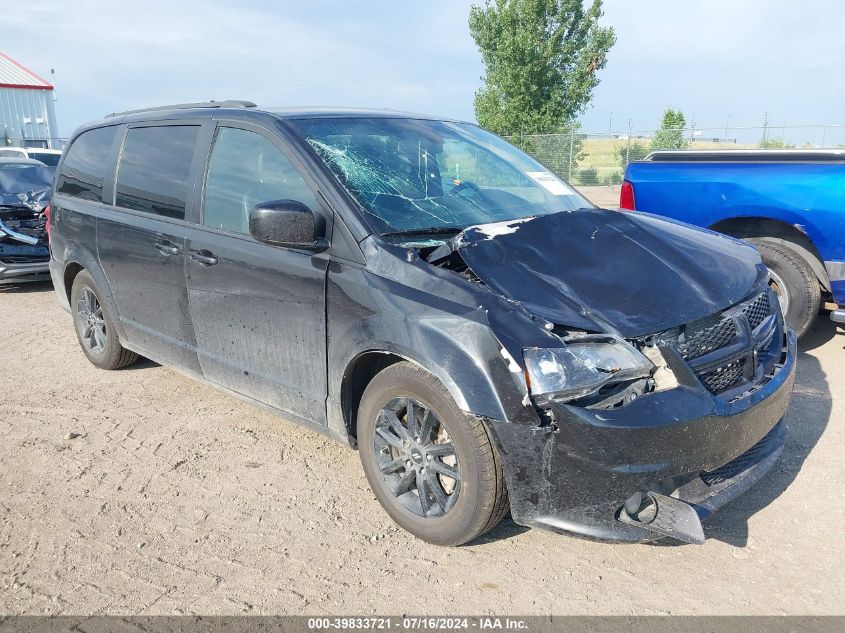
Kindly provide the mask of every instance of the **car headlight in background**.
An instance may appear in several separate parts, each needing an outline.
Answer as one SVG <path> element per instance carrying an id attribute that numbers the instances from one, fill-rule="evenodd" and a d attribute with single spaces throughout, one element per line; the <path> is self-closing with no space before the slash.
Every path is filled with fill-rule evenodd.
<path id="1" fill-rule="evenodd" d="M 563 348 L 528 348 L 523 351 L 530 391 L 533 396 L 545 396 L 568 400 L 580 398 L 596 391 L 606 384 L 648 377 L 654 369 L 654 365 L 631 345 L 621 340 L 608 339 L 601 341 L 568 342 Z"/>

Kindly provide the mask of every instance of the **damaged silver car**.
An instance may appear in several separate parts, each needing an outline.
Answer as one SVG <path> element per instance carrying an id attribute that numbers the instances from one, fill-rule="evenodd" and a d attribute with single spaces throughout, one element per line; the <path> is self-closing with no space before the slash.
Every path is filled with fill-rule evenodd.
<path id="1" fill-rule="evenodd" d="M 699 544 L 704 538 L 701 521 L 763 477 L 785 445 L 785 414 L 795 373 L 795 337 L 785 324 L 757 251 L 738 241 L 655 216 L 599 210 L 538 163 L 497 136 L 469 123 L 383 111 L 260 109 L 247 102 L 215 102 L 118 113 L 77 131 L 59 167 L 52 204 L 50 269 L 59 299 L 71 313 L 82 350 L 97 367 L 116 370 L 144 355 L 358 448 L 370 488 L 390 516 L 403 528 L 432 543 L 459 546 L 489 531 L 509 512 L 516 523 L 600 540 L 634 542 L 670 537 Z"/>

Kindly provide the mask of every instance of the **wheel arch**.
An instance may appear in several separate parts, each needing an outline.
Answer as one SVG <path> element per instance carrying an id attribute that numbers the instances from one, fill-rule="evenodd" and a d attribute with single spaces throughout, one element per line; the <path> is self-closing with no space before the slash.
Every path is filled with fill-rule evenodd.
<path id="1" fill-rule="evenodd" d="M 119 341 L 125 341 L 125 336 L 119 316 L 119 311 L 110 284 L 95 255 L 86 249 L 78 247 L 68 250 L 65 254 L 62 271 L 62 282 L 64 286 L 64 297 L 68 302 L 68 308 L 72 309 L 70 305 L 70 297 L 74 280 L 83 270 L 89 273 L 93 279 L 101 296 L 113 318 L 114 325 L 117 332 Z"/>
<path id="2" fill-rule="evenodd" d="M 345 365 L 339 386 L 340 408 L 345 432 L 354 444 L 357 440 L 357 414 L 361 398 L 368 384 L 383 369 L 398 362 L 408 362 L 419 366 L 439 380 L 447 390 L 459 408 L 467 414 L 494 419 L 527 422 L 535 422 L 534 417 L 524 411 L 525 406 L 522 395 L 515 392 L 507 397 L 502 389 L 507 389 L 504 380 L 511 380 L 503 363 L 500 372 L 490 366 L 480 372 L 478 362 L 463 354 L 457 347 L 453 347 L 444 365 L 414 351 L 392 345 L 384 344 L 359 351 Z M 460 384 L 455 380 L 455 376 L 462 376 Z"/>
<path id="3" fill-rule="evenodd" d="M 831 288 L 830 281 L 821 256 L 815 244 L 807 232 L 797 225 L 771 218 L 752 216 L 740 216 L 719 220 L 707 228 L 741 239 L 753 237 L 762 238 L 768 238 L 788 246 L 798 253 L 810 266 L 822 287 L 829 292 Z"/>
<path id="4" fill-rule="evenodd" d="M 67 261 L 64 267 L 63 276 L 64 292 L 68 302 L 70 302 L 72 285 L 77 275 L 85 269 L 81 264 L 75 261 Z"/>
<path id="5" fill-rule="evenodd" d="M 414 362 L 410 359 L 395 352 L 381 349 L 375 349 L 361 352 L 347 364 L 341 380 L 340 397 L 343 420 L 348 436 L 357 440 L 357 418 L 360 401 L 367 386 L 378 373 L 387 367 L 396 363 L 405 361 Z"/>

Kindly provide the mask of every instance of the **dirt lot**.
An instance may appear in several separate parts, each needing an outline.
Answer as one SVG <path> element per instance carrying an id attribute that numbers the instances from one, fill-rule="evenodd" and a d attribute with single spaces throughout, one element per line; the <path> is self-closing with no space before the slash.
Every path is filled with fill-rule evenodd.
<path id="1" fill-rule="evenodd" d="M 609 186 L 578 186 L 577 190 L 594 204 L 602 208 L 615 209 L 619 207 L 621 186 L 617 185 L 611 185 Z"/>
<path id="2" fill-rule="evenodd" d="M 785 452 L 770 476 L 707 523 L 704 546 L 604 545 L 521 528 L 508 520 L 482 541 L 459 549 L 444 549 L 422 543 L 395 528 L 369 491 L 355 452 L 147 361 L 115 373 L 94 369 L 78 349 L 69 316 L 59 308 L 48 285 L 0 291 L 2 385 L 0 408 L 0 613 L 131 614 L 347 613 L 648 614 L 817 614 L 842 613 L 845 602 L 845 505 L 841 489 L 845 474 L 843 412 L 845 405 L 845 337 L 822 319 L 802 346 L 797 387 L 788 418 L 790 437 Z"/>

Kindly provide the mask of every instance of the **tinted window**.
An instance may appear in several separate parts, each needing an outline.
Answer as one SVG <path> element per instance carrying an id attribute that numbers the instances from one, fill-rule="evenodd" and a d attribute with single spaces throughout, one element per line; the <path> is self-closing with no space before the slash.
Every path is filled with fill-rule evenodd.
<path id="1" fill-rule="evenodd" d="M 45 164 L 45 165 L 54 167 L 58 165 L 61 154 L 50 153 L 44 152 L 35 152 L 29 151 L 29 157 L 39 161 Z"/>
<path id="2" fill-rule="evenodd" d="M 164 126 L 135 128 L 128 131 L 118 173 L 116 199 L 115 204 L 121 207 L 180 219 L 184 219 L 190 167 L 200 126 Z"/>
<path id="3" fill-rule="evenodd" d="M 316 198 L 288 159 L 268 140 L 259 134 L 241 129 L 221 127 L 218 132 L 210 160 L 205 191 L 204 224 L 244 233 L 249 233 L 249 213 L 252 207 L 258 203 L 273 200 L 291 199 L 304 203 L 313 210 L 316 206 Z"/>
<path id="4" fill-rule="evenodd" d="M 115 126 L 93 129 L 83 133 L 74 141 L 66 153 L 66 157 L 57 181 L 57 192 L 89 200 L 101 201 L 103 189 L 103 181 L 108 168 L 108 159 L 112 145 L 118 130 Z"/>

